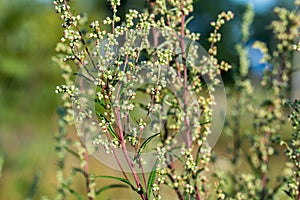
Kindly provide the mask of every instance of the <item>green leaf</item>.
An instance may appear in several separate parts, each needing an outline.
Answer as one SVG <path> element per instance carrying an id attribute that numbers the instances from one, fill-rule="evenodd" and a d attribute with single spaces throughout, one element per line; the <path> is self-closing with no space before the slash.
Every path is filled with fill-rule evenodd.
<path id="1" fill-rule="evenodd" d="M 202 169 L 197 170 L 195 176 L 196 178 L 199 174 L 200 173 L 205 170 L 204 169 L 204 168 L 200 168 Z"/>
<path id="2" fill-rule="evenodd" d="M 117 135 L 110 122 L 100 113 L 96 111 L 96 114 L 101 118 L 99 119 L 104 120 L 109 124 L 107 128 L 108 128 L 109 133 L 116 139 L 119 139 Z"/>
<path id="3" fill-rule="evenodd" d="M 109 122 L 100 112 L 96 111 L 95 111 L 97 115 L 98 115 L 100 119 L 105 121 L 105 122 L 109 123 Z"/>
<path id="4" fill-rule="evenodd" d="M 200 125 L 203 125 L 211 123 L 211 121 L 207 121 L 203 122 L 200 122 Z"/>
<path id="5" fill-rule="evenodd" d="M 77 153 L 71 149 L 65 146 L 65 150 L 74 156 L 78 158 L 79 158 L 79 157 L 78 153 Z"/>
<path id="6" fill-rule="evenodd" d="M 293 196 L 290 191 L 284 190 L 284 191 L 289 197 L 293 198 Z"/>
<path id="7" fill-rule="evenodd" d="M 154 183 L 157 172 L 157 167 L 158 161 L 157 159 L 150 174 L 148 180 L 147 186 L 148 198 L 150 198 L 152 189 L 153 182 Z"/>
<path id="8" fill-rule="evenodd" d="M 76 172 L 81 173 L 84 177 L 85 175 L 85 174 L 84 170 L 80 168 L 74 167 L 73 169 L 72 167 L 72 171 L 78 173 Z"/>
<path id="9" fill-rule="evenodd" d="M 146 139 L 140 147 L 138 151 L 136 156 L 135 156 L 134 160 L 138 160 L 140 156 L 141 153 L 146 146 L 152 139 L 160 134 L 161 133 L 157 133 L 157 134 L 151 136 Z"/>
<path id="10" fill-rule="evenodd" d="M 178 103 L 171 102 L 166 99 L 169 99 L 171 95 L 167 94 L 163 99 L 163 101 L 166 105 L 176 108 L 181 109 Z"/>
<path id="11" fill-rule="evenodd" d="M 79 73 L 73 73 L 73 75 L 78 76 L 82 78 L 83 78 L 91 83 L 93 83 L 93 81 L 91 79 L 84 75 Z"/>
<path id="12" fill-rule="evenodd" d="M 189 17 L 185 22 L 184 25 L 186 27 L 188 23 L 192 20 L 193 20 L 194 16 Z"/>
<path id="13" fill-rule="evenodd" d="M 257 169 L 252 161 L 250 154 L 249 156 L 248 154 L 243 148 L 242 150 L 244 153 L 246 157 L 246 161 L 247 161 L 250 167 L 257 177 L 261 176 L 260 175 L 260 171 Z"/>
<path id="14" fill-rule="evenodd" d="M 119 139 L 111 124 L 108 125 L 108 130 L 112 136 L 116 139 Z"/>
<path id="15" fill-rule="evenodd" d="M 40 178 L 40 174 L 38 173 L 37 172 L 34 176 L 33 182 L 32 183 L 30 187 L 30 190 L 26 198 L 27 199 L 33 199 L 37 191 Z"/>
<path id="16" fill-rule="evenodd" d="M 113 184 L 111 185 L 105 186 L 96 191 L 96 195 L 98 195 L 103 192 L 109 189 L 116 188 L 128 188 L 128 186 L 120 184 Z"/>
<path id="17" fill-rule="evenodd" d="M 61 185 L 69 190 L 68 191 L 76 197 L 77 197 L 77 200 L 84 200 L 84 198 L 82 197 L 76 192 L 68 186 L 65 184 Z"/>
<path id="18" fill-rule="evenodd" d="M 117 180 L 127 184 L 128 185 L 133 189 L 131 190 L 138 191 L 138 189 L 134 187 L 134 185 L 130 183 L 130 181 L 124 178 L 116 177 L 115 176 L 101 175 L 98 176 L 92 175 L 91 178 L 107 178 Z"/>
<path id="19" fill-rule="evenodd" d="M 282 191 L 280 190 L 285 184 L 285 182 L 281 182 L 278 186 L 275 187 L 272 195 L 276 195 L 279 191 Z"/>

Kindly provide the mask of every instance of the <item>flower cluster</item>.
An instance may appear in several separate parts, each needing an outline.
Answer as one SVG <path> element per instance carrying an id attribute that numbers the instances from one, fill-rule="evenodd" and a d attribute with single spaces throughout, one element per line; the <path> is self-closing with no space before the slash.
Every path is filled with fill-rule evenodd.
<path id="1" fill-rule="evenodd" d="M 268 173 L 271 168 L 270 159 L 280 151 L 279 144 L 281 131 L 285 123 L 285 111 L 284 104 L 287 99 L 283 97 L 288 88 L 289 74 L 291 71 L 292 52 L 290 48 L 299 35 L 299 16 L 296 11 L 291 11 L 284 8 L 275 8 L 275 12 L 279 19 L 272 22 L 270 27 L 272 28 L 274 35 L 277 40 L 277 48 L 270 54 L 267 45 L 258 41 L 253 44 L 253 48 L 258 48 L 263 53 L 263 57 L 261 61 L 267 65 L 260 87 L 266 91 L 262 100 L 254 95 L 254 85 L 249 78 L 249 61 L 247 57 L 248 51 L 246 44 L 249 40 L 249 28 L 254 17 L 251 7 L 248 7 L 243 19 L 242 28 L 242 42 L 236 46 L 240 59 L 239 71 L 236 71 L 234 77 L 235 83 L 234 91 L 238 94 L 234 104 L 236 105 L 231 113 L 231 117 L 226 124 L 226 130 L 232 142 L 228 149 L 232 156 L 231 160 L 232 166 L 237 171 L 245 160 L 251 169 L 251 173 L 239 175 L 228 172 L 223 172 L 231 175 L 226 175 L 219 173 L 215 173 L 219 180 L 216 185 L 216 192 L 219 199 L 272 199 L 278 197 L 282 186 L 285 184 L 286 177 L 290 177 L 288 183 L 290 189 L 284 191 L 291 197 L 296 197 L 297 191 L 297 178 L 290 174 L 297 174 L 300 170 L 288 161 L 285 168 L 289 176 L 279 174 L 274 188 L 268 183 L 271 179 Z M 243 130 L 241 126 L 241 120 L 244 116 L 247 117 L 247 121 L 254 121 L 252 129 L 250 124 L 246 124 L 248 130 Z M 289 144 L 281 142 L 287 146 L 286 154 L 290 159 L 294 157 Z M 243 147 L 250 144 L 246 151 Z M 230 183 L 227 187 L 224 184 Z M 299 139 L 294 139 L 291 141 L 296 141 Z"/>
<path id="2" fill-rule="evenodd" d="M 295 198 L 300 196 L 300 189 L 299 191 L 300 185 L 299 186 L 300 180 L 300 150 L 299 152 L 300 144 L 300 139 L 299 141 L 300 135 L 300 101 L 298 100 L 293 101 L 295 102 L 287 102 L 287 104 L 291 109 L 291 114 L 289 115 L 289 119 L 292 125 L 293 130 L 292 137 L 288 143 L 284 141 L 281 142 L 282 145 L 285 145 L 285 152 L 289 160 L 286 164 L 286 167 L 285 174 L 287 178 L 288 186 L 288 190 L 285 192 L 291 197 Z"/>
<path id="3" fill-rule="evenodd" d="M 84 174 L 88 200 L 93 200 L 102 191 L 119 184 L 96 190 L 97 186 L 89 170 L 89 154 L 101 160 L 104 151 L 109 158 L 113 158 L 123 177 L 99 176 L 116 180 L 128 185 L 142 200 L 162 199 L 162 186 L 166 185 L 174 190 L 179 199 L 202 199 L 211 197 L 207 175 L 211 171 L 209 167 L 213 161 L 207 139 L 212 132 L 213 111 L 212 107 L 217 103 L 214 93 L 222 82 L 220 77 L 221 71 L 229 71 L 232 65 L 217 59 L 217 44 L 222 38 L 220 28 L 235 16 L 231 11 L 220 13 L 215 21 L 211 23 L 213 30 L 208 39 L 210 46 L 207 53 L 202 53 L 202 47 L 196 43 L 201 34 L 189 32 L 186 24 L 193 18 L 185 19 L 193 10 L 193 0 L 164 0 L 148 1 L 149 9 L 141 13 L 135 10 L 129 10 L 124 19 L 117 15 L 121 0 L 109 0 L 113 15 L 101 21 L 95 20 L 88 24 L 85 15 L 73 14 L 68 0 L 54 0 L 54 7 L 62 20 L 63 34 L 55 50 L 59 53 L 53 60 L 60 68 L 64 84 L 56 88 L 55 92 L 62 94 L 63 108 L 60 112 L 60 131 L 57 137 L 57 150 L 59 158 L 58 183 L 58 192 L 57 199 L 65 199 L 69 193 L 81 198 L 71 187 L 73 179 L 77 172 Z M 287 89 L 291 67 L 292 49 L 299 50 L 299 45 L 292 45 L 299 35 L 300 18 L 296 11 L 292 11 L 282 8 L 275 9 L 279 19 L 272 22 L 271 27 L 278 42 L 275 51 L 269 53 L 267 46 L 261 42 L 255 42 L 253 46 L 260 49 L 265 54 L 261 61 L 270 65 L 264 75 L 261 87 L 267 90 L 265 101 L 256 100 L 254 87 L 249 77 L 249 65 L 247 43 L 249 39 L 249 31 L 254 15 L 249 6 L 243 18 L 241 43 L 236 46 L 240 59 L 238 69 L 234 73 L 234 84 L 233 91 L 237 94 L 230 118 L 226 123 L 230 143 L 229 150 L 231 163 L 235 170 L 241 165 L 241 161 L 246 161 L 252 171 L 248 173 L 216 172 L 216 199 L 261 199 L 273 199 L 279 187 L 269 188 L 268 173 L 270 166 L 269 160 L 278 150 L 278 135 L 285 122 L 284 101 L 283 96 Z M 290 160 L 286 164 L 285 172 L 289 190 L 285 192 L 292 197 L 299 196 L 299 113 L 299 102 L 290 105 L 294 110 L 290 116 L 295 132 L 290 143 L 282 142 L 286 147 L 286 154 Z M 80 168 L 74 167 L 68 179 L 64 175 L 64 168 L 67 151 L 80 161 Z M 67 139 L 66 126 L 75 124 L 85 147 L 74 139 Z M 244 132 L 240 123 L 244 114 L 254 121 L 253 126 Z M 244 144 L 250 145 L 249 151 L 242 152 Z M 112 27 L 109 32 L 102 29 L 102 25 Z M 156 158 L 149 161 L 146 156 L 150 154 Z"/>

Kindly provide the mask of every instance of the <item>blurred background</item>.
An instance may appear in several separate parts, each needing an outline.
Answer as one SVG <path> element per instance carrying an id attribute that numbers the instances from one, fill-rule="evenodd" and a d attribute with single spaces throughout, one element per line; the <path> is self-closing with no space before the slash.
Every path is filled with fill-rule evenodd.
<path id="1" fill-rule="evenodd" d="M 55 193 L 56 173 L 56 157 L 54 149 L 54 136 L 57 131 L 57 118 L 56 111 L 60 103 L 60 96 L 54 93 L 55 86 L 61 84 L 60 69 L 51 63 L 51 57 L 55 54 L 54 49 L 62 34 L 59 17 L 54 11 L 51 0 L 0 0 L 0 167 L 3 171 L 0 175 L 0 199 L 16 200 L 25 198 L 31 195 L 32 188 L 36 187 L 36 193 L 33 199 L 39 199 L 44 195 L 52 199 Z M 243 13 L 247 3 L 252 4 L 256 12 L 254 23 L 251 29 L 251 40 L 259 40 L 267 43 L 269 48 L 274 48 L 274 41 L 267 26 L 275 17 L 272 13 L 273 7 L 278 6 L 292 7 L 292 1 L 286 0 L 227 0 L 223 1 L 217 0 L 195 0 L 194 20 L 189 23 L 190 31 L 202 33 L 200 43 L 206 48 L 208 44 L 206 39 L 212 29 L 209 24 L 223 10 L 232 10 L 235 14 L 235 19 L 222 28 L 222 41 L 220 45 L 219 57 L 226 60 L 234 66 L 237 66 L 238 58 L 234 46 L 240 39 L 240 26 Z M 78 0 L 74 5 L 73 9 L 82 12 L 87 12 L 91 20 L 96 19 L 100 20 L 111 14 L 107 0 Z M 145 4 L 140 0 L 123 0 L 119 15 L 123 17 L 126 11 L 131 8 L 143 10 Z M 252 73 L 259 77 L 264 66 L 256 63 L 260 56 L 260 52 L 251 52 Z M 230 84 L 231 78 L 230 73 L 224 77 L 225 83 Z M 39 183 L 35 185 L 37 178 Z"/>

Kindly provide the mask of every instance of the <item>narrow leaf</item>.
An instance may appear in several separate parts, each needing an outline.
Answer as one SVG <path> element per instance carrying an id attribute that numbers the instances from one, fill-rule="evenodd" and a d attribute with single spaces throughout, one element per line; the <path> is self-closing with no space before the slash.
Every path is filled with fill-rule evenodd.
<path id="1" fill-rule="evenodd" d="M 203 122 L 200 122 L 200 125 L 203 125 L 211 123 L 211 121 L 207 121 Z"/>
<path id="2" fill-rule="evenodd" d="M 289 191 L 285 190 L 284 191 L 289 197 L 293 198 L 293 196 Z"/>
<path id="3" fill-rule="evenodd" d="M 152 190 L 153 183 L 154 183 L 157 172 L 157 168 L 158 160 L 156 160 L 156 161 L 151 172 L 149 176 L 147 185 L 148 195 L 147 194 L 148 198 L 150 198 Z"/>
<path id="4" fill-rule="evenodd" d="M 108 125 L 108 130 L 112 136 L 116 139 L 118 139 L 117 135 L 113 128 L 111 124 Z"/>
<path id="5" fill-rule="evenodd" d="M 139 149 L 137 153 L 137 155 L 136 155 L 134 160 L 138 160 L 140 156 L 140 154 L 141 154 L 143 150 L 146 146 L 152 139 L 160 134 L 161 133 L 157 133 L 157 134 L 151 136 L 146 139 L 142 144 Z"/>
<path id="6" fill-rule="evenodd" d="M 74 156 L 78 158 L 79 158 L 79 157 L 78 153 L 77 153 L 71 149 L 65 146 L 65 150 Z"/>
<path id="7" fill-rule="evenodd" d="M 96 113 L 100 118 L 102 120 L 106 121 L 108 124 L 107 128 L 108 128 L 109 133 L 116 139 L 118 139 L 117 135 L 112 126 L 110 122 L 100 113 L 96 111 Z"/>
<path id="8" fill-rule="evenodd" d="M 28 194 L 26 199 L 33 199 L 35 194 L 36 194 L 37 191 L 40 178 L 39 172 L 38 174 L 37 172 L 34 176 L 33 182 L 32 183 L 30 187 L 30 190 Z"/>
<path id="9" fill-rule="evenodd" d="M 109 189 L 116 188 L 128 188 L 128 186 L 120 184 L 113 184 L 111 185 L 105 186 L 96 191 L 96 195 L 98 195 L 103 192 Z"/>
<path id="10" fill-rule="evenodd" d="M 195 176 L 196 178 L 199 174 L 200 173 L 205 170 L 204 169 L 204 168 L 200 168 L 202 169 L 197 170 Z"/>
<path id="11" fill-rule="evenodd" d="M 117 180 L 127 184 L 128 185 L 135 191 L 137 191 L 137 190 L 134 186 L 134 185 L 130 183 L 127 179 L 113 176 L 102 175 L 96 176 L 92 175 L 91 178 L 107 178 Z"/>
<path id="12" fill-rule="evenodd" d="M 77 196 L 77 200 L 84 200 L 80 195 L 68 186 L 64 184 L 63 183 L 63 187 L 67 188 L 69 192 L 75 196 L 76 198 Z"/>
<path id="13" fill-rule="evenodd" d="M 83 169 L 74 167 L 75 168 L 72 168 L 73 173 L 74 172 L 78 172 L 85 176 L 85 173 Z"/>
<path id="14" fill-rule="evenodd" d="M 246 157 L 246 161 L 247 161 L 250 167 L 255 174 L 256 176 L 260 176 L 260 172 L 258 170 L 255 166 L 251 159 L 251 155 L 250 157 L 244 149 L 241 150 L 244 152 L 244 153 Z"/>
<path id="15" fill-rule="evenodd" d="M 184 24 L 185 28 L 189 22 L 194 19 L 194 16 L 192 16 L 186 20 Z"/>

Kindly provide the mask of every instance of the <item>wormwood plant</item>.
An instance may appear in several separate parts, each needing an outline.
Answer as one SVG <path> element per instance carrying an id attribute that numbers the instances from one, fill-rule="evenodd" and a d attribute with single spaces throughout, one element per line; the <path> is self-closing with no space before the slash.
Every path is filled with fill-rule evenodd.
<path id="1" fill-rule="evenodd" d="M 201 47 L 194 42 L 199 39 L 199 34 L 191 33 L 186 27 L 189 20 L 185 18 L 193 11 L 192 1 L 163 1 L 149 2 L 149 9 L 143 13 L 131 9 L 121 24 L 117 11 L 120 1 L 110 1 L 113 14 L 112 18 L 108 17 L 103 21 L 103 25 L 111 25 L 111 33 L 100 29 L 100 22 L 96 21 L 89 23 L 90 31 L 85 28 L 87 20 L 84 16 L 73 14 L 68 1 L 54 1 L 55 8 L 63 20 L 64 34 L 56 50 L 61 53 L 54 59 L 62 70 L 62 74 L 66 84 L 58 87 L 56 92 L 63 93 L 65 107 L 61 112 L 61 133 L 57 136 L 59 157 L 59 178 L 58 199 L 64 199 L 69 191 L 79 198 L 79 194 L 71 189 L 72 176 L 65 180 L 63 174 L 66 152 L 70 152 L 81 160 L 81 168 L 73 168 L 72 175 L 78 172 L 82 173 L 86 179 L 87 190 L 89 199 L 93 199 L 106 188 L 118 186 L 114 185 L 96 190 L 95 185 L 95 178 L 108 178 L 118 180 L 126 184 L 139 195 L 141 199 L 161 199 L 160 187 L 163 183 L 175 191 L 179 199 L 200 199 L 207 196 L 206 179 L 204 171 L 209 171 L 208 166 L 210 158 L 210 148 L 207 144 L 207 136 L 210 132 L 210 124 L 212 113 L 210 105 L 215 102 L 212 92 L 221 81 L 219 75 L 221 70 L 227 70 L 231 67 L 225 61 L 219 62 L 216 58 L 217 50 L 216 43 L 220 41 L 221 36 L 219 30 L 223 24 L 233 18 L 232 12 L 222 12 L 218 17 L 217 21 L 210 24 L 215 28 L 209 39 L 211 46 L 207 54 L 203 53 Z M 100 152 L 105 152 L 114 158 L 117 168 L 122 171 L 123 177 L 117 177 L 102 175 L 91 175 L 88 164 L 88 153 L 86 149 L 100 160 L 104 157 Z M 75 123 L 78 133 L 86 148 L 77 141 L 66 140 L 64 126 Z M 71 150 L 73 145 L 79 150 Z"/>
<path id="2" fill-rule="evenodd" d="M 191 18 L 187 18 L 193 10 L 193 0 L 165 0 L 147 1 L 148 9 L 141 13 L 130 9 L 123 19 L 118 14 L 119 0 L 111 0 L 112 17 L 107 17 L 101 22 L 88 20 L 86 15 L 74 13 L 68 0 L 54 0 L 54 6 L 62 21 L 63 35 L 56 48 L 57 56 L 53 59 L 60 68 L 64 84 L 56 88 L 56 93 L 61 93 L 64 105 L 59 111 L 59 131 L 57 135 L 58 169 L 57 175 L 58 183 L 56 199 L 68 199 L 70 194 L 79 199 L 99 199 L 104 191 L 111 188 L 127 187 L 135 192 L 140 199 L 162 199 L 163 186 L 170 188 L 179 199 L 273 199 L 279 191 L 285 191 L 286 195 L 299 199 L 299 131 L 293 134 L 293 140 L 289 143 L 283 141 L 278 137 L 285 120 L 284 104 L 291 66 L 291 52 L 300 48 L 292 43 L 297 39 L 300 19 L 296 11 L 291 11 L 281 8 L 275 10 L 280 19 L 270 24 L 278 43 L 273 53 L 269 54 L 265 44 L 256 41 L 255 46 L 264 52 L 264 61 L 270 64 L 266 71 L 262 83 L 267 92 L 265 100 L 260 104 L 253 93 L 254 89 L 248 76 L 249 67 L 246 44 L 249 39 L 249 28 L 254 14 L 249 8 L 245 14 L 242 30 L 242 41 L 236 48 L 240 56 L 240 64 L 235 73 L 235 84 L 234 89 L 237 94 L 236 106 L 230 120 L 226 124 L 226 129 L 232 143 L 229 147 L 229 152 L 234 171 L 210 172 L 211 156 L 211 147 L 214 142 L 209 140 L 210 135 L 219 135 L 212 131 L 214 124 L 214 106 L 217 101 L 214 95 L 222 89 L 221 71 L 228 71 L 231 67 L 228 63 L 217 59 L 217 44 L 221 39 L 220 28 L 234 16 L 231 11 L 220 13 L 215 22 L 210 23 L 214 29 L 209 38 L 210 46 L 207 52 L 196 42 L 200 34 L 192 33 L 186 27 Z M 290 174 L 282 177 L 274 188 L 269 181 L 269 161 L 281 143 L 287 147 L 286 153 L 289 159 L 287 163 Z M 104 174 L 95 174 L 90 170 L 89 159 L 90 155 L 112 168 L 121 171 L 122 176 L 118 177 Z M 245 133 L 241 126 L 241 117 L 245 112 L 251 113 L 254 123 L 252 129 Z M 85 181 L 86 193 L 74 190 L 74 179 L 78 174 L 82 174 Z M 299 126 L 299 110 L 297 102 L 289 104 L 294 111 L 290 118 L 296 130 Z M 65 169 L 69 164 L 65 160 L 70 154 L 80 161 L 80 166 L 72 166 L 70 171 Z M 98 179 L 112 179 L 117 183 L 100 188 L 96 184 Z M 248 173 L 244 172 L 238 173 L 244 156 L 252 170 Z M 68 137 L 67 126 L 75 126 L 78 134 L 78 139 Z M 211 185 L 211 174 L 216 174 L 215 191 Z M 103 30 L 102 26 L 110 26 L 110 31 Z M 243 149 L 249 146 L 250 151 Z"/>
<path id="3" fill-rule="evenodd" d="M 292 137 L 288 143 L 283 141 L 282 140 L 281 144 L 286 146 L 286 154 L 289 159 L 287 163 L 287 168 L 288 166 L 289 172 L 288 177 L 286 177 L 287 183 L 287 190 L 285 190 L 286 194 L 291 197 L 296 199 L 300 199 L 300 185 L 299 187 L 300 179 L 300 150 L 299 152 L 300 145 L 299 141 L 300 129 L 300 101 L 298 100 L 293 101 L 295 102 L 287 102 L 287 104 L 291 109 L 291 113 L 289 116 L 289 120 L 291 121 L 294 132 L 292 133 Z"/>
<path id="4" fill-rule="evenodd" d="M 258 41 L 253 44 L 253 47 L 260 49 L 264 56 L 260 62 L 267 64 L 267 68 L 264 73 L 261 83 L 261 88 L 264 92 L 264 97 L 261 101 L 255 94 L 255 88 L 249 78 L 249 60 L 247 59 L 248 49 L 246 45 L 249 39 L 249 28 L 253 20 L 254 14 L 252 8 L 248 7 L 243 18 L 242 31 L 242 42 L 235 47 L 240 56 L 239 69 L 234 71 L 235 83 L 234 91 L 237 95 L 234 100 L 236 105 L 233 109 L 231 116 L 226 124 L 226 131 L 228 136 L 232 142 L 228 147 L 233 170 L 228 172 L 217 172 L 216 176 L 219 180 L 217 190 L 219 199 L 285 199 L 289 197 L 296 199 L 300 199 L 299 180 L 299 140 L 297 133 L 297 101 L 293 104 L 289 104 L 294 111 L 290 118 L 296 133 L 293 133 L 292 139 L 289 143 L 291 147 L 282 139 L 282 130 L 285 124 L 286 120 L 285 104 L 288 100 L 287 94 L 289 87 L 289 77 L 292 70 L 292 61 L 293 49 L 296 49 L 293 44 L 299 36 L 300 17 L 297 10 L 291 11 L 284 8 L 275 8 L 274 12 L 278 15 L 278 19 L 273 21 L 269 27 L 273 31 L 274 36 L 277 41 L 276 47 L 272 53 L 269 53 L 267 46 L 263 43 Z M 271 171 L 275 167 L 270 165 L 270 160 L 275 156 L 281 156 L 280 144 L 286 144 L 286 155 L 289 159 L 282 168 L 285 173 L 281 173 L 274 175 Z M 252 128 L 243 129 L 240 119 L 246 116 L 252 123 Z M 240 170 L 242 164 L 245 165 L 245 161 L 251 170 L 248 174 Z M 294 3 L 299 7 L 299 0 Z"/>

